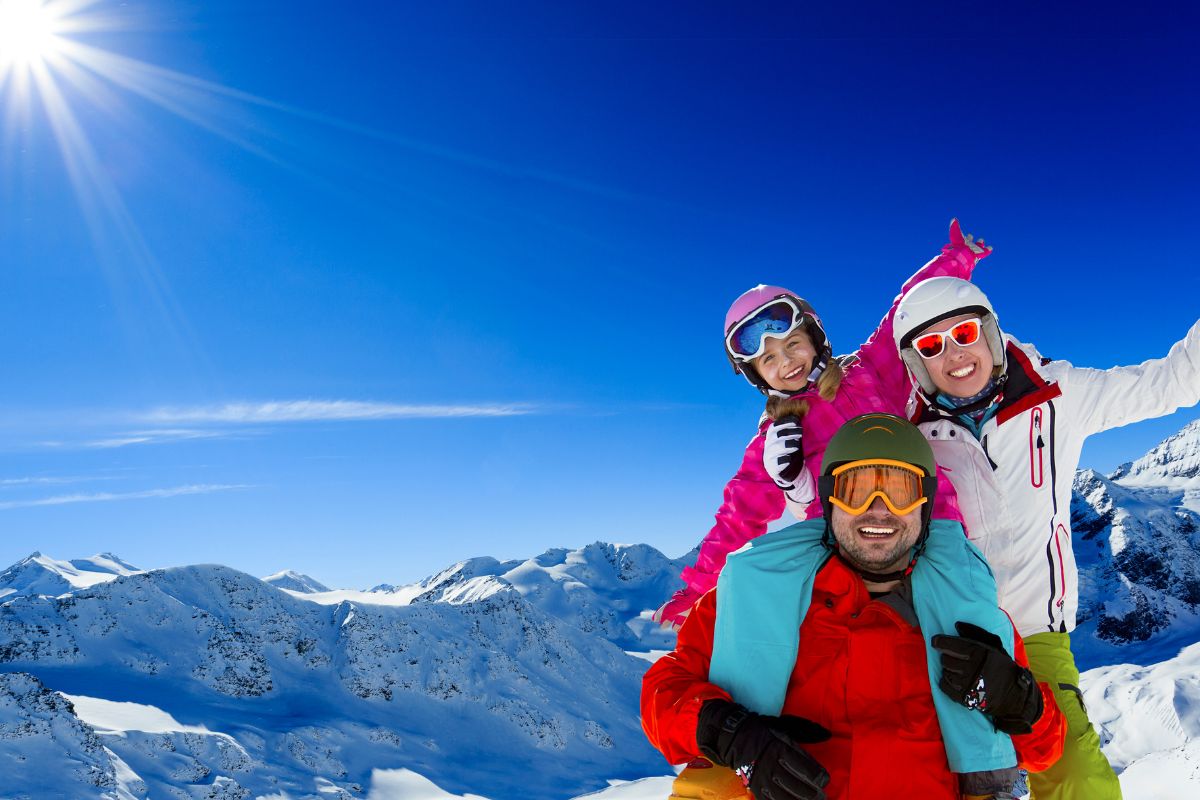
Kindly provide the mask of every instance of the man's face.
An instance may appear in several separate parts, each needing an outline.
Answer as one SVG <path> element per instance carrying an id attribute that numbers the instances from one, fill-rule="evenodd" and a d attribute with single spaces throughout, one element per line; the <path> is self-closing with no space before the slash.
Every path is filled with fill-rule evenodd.
<path id="1" fill-rule="evenodd" d="M 893 514 L 880 497 L 876 497 L 871 504 L 862 514 L 854 515 L 836 506 L 832 508 L 831 523 L 834 537 L 840 547 L 842 556 L 859 568 L 870 572 L 889 573 L 907 567 L 910 551 L 919 537 L 921 529 L 921 505 L 903 516 Z"/>
<path id="2" fill-rule="evenodd" d="M 924 360 L 924 365 L 934 384 L 941 393 L 962 398 L 971 397 L 983 391 L 991 377 L 994 365 L 991 352 L 985 336 L 981 335 L 973 344 L 964 347 L 959 345 L 948 334 L 944 340 L 944 349 L 937 357 Z M 968 313 L 937 322 L 918 332 L 914 339 L 931 332 L 947 332 L 960 322 L 978 317 L 977 314 Z"/>

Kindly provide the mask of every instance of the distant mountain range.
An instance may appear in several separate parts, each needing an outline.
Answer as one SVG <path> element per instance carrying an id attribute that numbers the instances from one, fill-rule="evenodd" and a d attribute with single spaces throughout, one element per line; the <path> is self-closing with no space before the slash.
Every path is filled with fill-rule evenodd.
<path id="1" fill-rule="evenodd" d="M 263 580 L 214 564 L 142 572 L 109 554 L 63 563 L 35 553 L 4 572 L 0 588 L 0 690 L 0 797 L 222 798 L 277 797 L 360 798 L 382 776 L 403 769 L 432 780 L 445 791 L 492 797 L 561 798 L 608 786 L 608 778 L 637 778 L 669 770 L 644 738 L 635 709 L 645 660 L 623 652 L 670 646 L 670 638 L 641 615 L 667 593 L 682 566 L 649 547 L 596 544 L 577 550 L 553 550 L 527 562 L 465 561 L 413 586 L 374 592 L 332 592 L 307 577 L 285 572 Z"/>
<path id="2" fill-rule="evenodd" d="M 260 579 L 217 564 L 142 571 L 109 553 L 65 562 L 34 553 L 0 575 L 0 798 L 261 798 L 508 797 L 563 800 L 622 781 L 671 774 L 641 732 L 637 709 L 641 675 L 654 653 L 671 648 L 673 636 L 649 622 L 649 614 L 679 585 L 678 573 L 695 555 L 671 560 L 650 546 L 597 543 L 577 550 L 555 549 L 523 562 L 474 557 L 412 585 L 358 590 L 330 589 L 311 577 L 287 571 Z M 1200 630 L 1200 421 L 1107 476 L 1084 470 L 1076 476 L 1072 512 L 1081 577 L 1080 629 L 1072 638 L 1082 667 L 1097 667 L 1084 680 L 1084 693 L 1111 757 L 1147 798 L 1200 797 L 1200 778 L 1179 778 L 1200 755 L 1200 679 L 1194 677 L 1200 658 Z M 605 790 L 599 797 L 636 797 L 639 784 L 661 794 L 662 779 Z M 1169 788 L 1153 788 L 1164 775 L 1173 776 Z"/>

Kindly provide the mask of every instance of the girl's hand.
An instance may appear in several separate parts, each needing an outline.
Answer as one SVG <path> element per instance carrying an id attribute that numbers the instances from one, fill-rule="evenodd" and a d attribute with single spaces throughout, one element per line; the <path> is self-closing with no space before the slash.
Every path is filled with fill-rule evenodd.
<path id="1" fill-rule="evenodd" d="M 682 626 L 683 622 L 696 602 L 700 599 L 701 595 L 696 593 L 688 586 L 675 592 L 665 604 L 653 613 L 652 620 L 663 627 L 677 631 Z"/>
<path id="2" fill-rule="evenodd" d="M 763 457 L 764 467 L 777 486 L 787 493 L 796 488 L 796 481 L 805 467 L 802 449 L 802 431 L 800 418 L 794 415 L 786 415 L 772 423 L 767 431 Z"/>
<path id="3" fill-rule="evenodd" d="M 950 243 L 948 247 L 954 249 L 965 248 L 975 255 L 977 261 L 992 253 L 992 248 L 985 243 L 983 239 L 975 240 L 973 236 L 969 234 L 964 237 L 958 219 L 954 218 L 950 223 L 949 236 Z"/>

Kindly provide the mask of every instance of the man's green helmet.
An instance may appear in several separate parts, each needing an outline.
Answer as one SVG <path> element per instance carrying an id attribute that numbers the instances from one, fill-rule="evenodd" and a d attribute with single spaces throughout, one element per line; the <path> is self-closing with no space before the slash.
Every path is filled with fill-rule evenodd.
<path id="1" fill-rule="evenodd" d="M 839 465 L 856 461 L 871 459 L 889 459 L 914 465 L 922 469 L 927 478 L 936 475 L 936 465 L 932 450 L 918 428 L 903 418 L 891 414 L 873 413 L 856 417 L 843 424 L 830 440 L 826 448 L 822 465 L 822 476 L 827 476 Z"/>
<path id="2" fill-rule="evenodd" d="M 841 465 L 858 461 L 883 459 L 902 462 L 918 468 L 925 474 L 921 481 L 923 496 L 928 498 L 921 508 L 923 528 L 920 544 L 924 542 L 932 512 L 937 485 L 936 464 L 931 447 L 917 427 L 903 418 L 891 414 L 873 413 L 853 418 L 842 425 L 827 444 L 822 465 L 822 474 L 818 481 L 819 493 L 826 519 L 830 519 L 832 505 L 829 500 L 834 486 L 833 470 Z"/>

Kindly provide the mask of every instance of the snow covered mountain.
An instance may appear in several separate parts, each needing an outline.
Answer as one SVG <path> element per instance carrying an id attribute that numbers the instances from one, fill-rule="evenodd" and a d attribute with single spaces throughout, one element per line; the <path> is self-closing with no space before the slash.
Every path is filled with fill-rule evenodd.
<path id="1" fill-rule="evenodd" d="M 683 566 L 694 558 L 694 552 L 674 561 L 648 545 L 616 545 L 598 542 L 576 550 L 554 548 L 530 560 L 501 562 L 487 556 L 460 562 L 414 585 L 389 588 L 386 593 L 410 603 L 440 602 L 466 581 L 485 576 L 496 577 L 517 590 L 526 600 L 551 616 L 568 621 L 583 631 L 599 635 L 626 649 L 647 650 L 673 647 L 673 635 L 652 624 L 646 611 L 656 608 L 681 584 L 678 576 Z"/>
<path id="2" fill-rule="evenodd" d="M 1081 668 L 1125 661 L 1146 664 L 1172 656 L 1183 646 L 1200 640 L 1200 420 L 1166 439 L 1139 460 L 1123 465 L 1106 478 L 1090 470 L 1081 470 L 1075 478 L 1072 511 L 1075 553 L 1080 567 L 1080 600 L 1079 631 L 1071 637 Z"/>
<path id="3" fill-rule="evenodd" d="M 0 599 L 21 595 L 58 595 L 112 580 L 119 576 L 132 574 L 140 571 L 110 553 L 99 554 L 88 558 L 69 561 L 58 561 L 36 552 L 11 566 L 0 575 Z"/>
<path id="4" fill-rule="evenodd" d="M 29 797 L 48 797 L 45 768 L 77 750 L 88 753 L 87 770 L 52 770 L 56 782 L 68 781 L 79 797 L 361 797 L 372 785 L 430 779 L 447 791 L 497 797 L 561 798 L 606 786 L 607 779 L 661 774 L 668 769 L 641 733 L 636 711 L 644 661 L 626 654 L 616 643 L 639 647 L 639 637 L 623 621 L 639 622 L 642 599 L 669 589 L 681 565 L 648 548 L 598 544 L 577 551 L 557 550 L 518 564 L 479 559 L 450 568 L 397 596 L 398 591 L 332 602 L 310 584 L 287 591 L 226 567 L 208 565 L 130 573 L 69 591 L 34 592 L 29 566 L 50 560 L 32 556 L 5 573 L 19 582 L 0 607 L 0 666 L 12 687 L 0 725 L 0 761 L 29 774 Z M 43 685 L 64 692 L 74 703 L 47 700 Z M 49 720 L 37 728 L 25 723 L 33 718 Z"/>
<path id="5" fill-rule="evenodd" d="M 1189 481 L 1200 476 L 1200 420 L 1192 422 L 1162 442 L 1137 461 L 1124 464 L 1117 468 L 1109 478 L 1133 485 L 1145 483 L 1160 484 L 1174 480 Z"/>
<path id="6" fill-rule="evenodd" d="M 311 577 L 291 570 L 285 570 L 263 578 L 263 581 L 277 588 L 305 594 L 328 592 L 330 589 Z"/>

